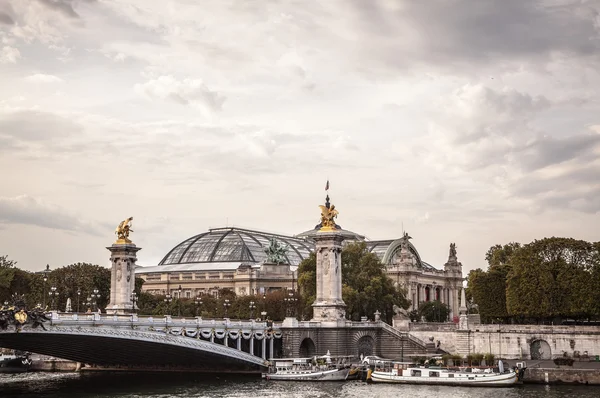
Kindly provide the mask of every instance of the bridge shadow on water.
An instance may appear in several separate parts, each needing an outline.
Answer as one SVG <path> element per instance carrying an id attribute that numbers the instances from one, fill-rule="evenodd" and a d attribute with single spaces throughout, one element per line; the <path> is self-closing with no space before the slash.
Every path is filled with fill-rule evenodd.
<path id="1" fill-rule="evenodd" d="M 100 397 L 205 397 L 217 396 L 209 392 L 223 391 L 223 386 L 229 384 L 239 387 L 244 386 L 252 390 L 253 386 L 258 387 L 263 381 L 259 375 L 218 374 L 205 374 L 178 372 L 117 372 L 103 371 L 101 372 L 67 373 L 43 373 L 0 374 L 0 397 L 7 397 L 11 396 L 44 398 L 67 397 L 95 398 Z"/>

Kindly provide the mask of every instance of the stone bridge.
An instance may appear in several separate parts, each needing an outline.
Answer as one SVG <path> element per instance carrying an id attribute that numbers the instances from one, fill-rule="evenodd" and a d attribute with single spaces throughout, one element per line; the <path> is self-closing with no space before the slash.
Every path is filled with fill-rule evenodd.
<path id="1" fill-rule="evenodd" d="M 217 372 L 254 373 L 264 370 L 267 365 L 267 359 L 281 352 L 281 341 L 282 333 L 279 327 L 265 322 L 224 320 L 209 320 L 200 318 L 184 319 L 174 319 L 169 316 L 156 318 L 133 315 L 80 314 L 52 312 L 50 321 L 43 323 L 44 327 L 33 328 L 28 323 L 17 328 L 11 325 L 5 330 L 0 330 L 0 346 L 62 358 L 98 367 L 129 369 Z"/>

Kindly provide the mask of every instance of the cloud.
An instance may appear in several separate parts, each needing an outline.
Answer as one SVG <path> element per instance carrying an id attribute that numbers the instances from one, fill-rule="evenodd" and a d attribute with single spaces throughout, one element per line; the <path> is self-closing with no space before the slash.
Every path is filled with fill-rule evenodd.
<path id="1" fill-rule="evenodd" d="M 38 73 L 38 74 L 31 75 L 26 77 L 25 80 L 35 83 L 60 83 L 64 82 L 62 79 L 56 76 L 52 75 Z"/>
<path id="2" fill-rule="evenodd" d="M 21 56 L 20 51 L 16 48 L 9 46 L 3 46 L 0 50 L 0 63 L 16 63 L 19 58 L 20 60 Z"/>
<path id="3" fill-rule="evenodd" d="M 0 12 L 0 24 L 12 25 L 15 23 L 11 16 L 6 13 L 2 12 Z"/>
<path id="4" fill-rule="evenodd" d="M 70 213 L 60 207 L 26 195 L 11 197 L 0 197 L 0 224 L 19 224 L 32 225 L 47 228 L 69 231 L 84 232 L 94 234 L 98 234 L 100 229 L 98 225 L 85 221 Z"/>
<path id="5" fill-rule="evenodd" d="M 89 3 L 97 1 L 95 0 L 36 0 L 40 3 L 49 9 L 57 12 L 68 18 L 78 19 L 81 16 L 74 10 L 73 4 L 84 2 L 88 2 Z"/>
<path id="6" fill-rule="evenodd" d="M 171 75 L 167 75 L 150 80 L 143 84 L 137 84 L 135 87 L 136 91 L 146 94 L 148 97 L 161 99 L 174 102 L 183 105 L 188 105 L 200 108 L 208 113 L 212 113 L 220 111 L 226 98 L 215 91 L 211 91 L 200 79 L 190 79 L 178 80 Z"/>
<path id="7" fill-rule="evenodd" d="M 59 115 L 36 110 L 22 110 L 2 115 L 0 112 L 0 135 L 12 137 L 23 142 L 50 141 L 58 138 L 81 133 L 83 129 L 82 126 L 71 120 Z"/>

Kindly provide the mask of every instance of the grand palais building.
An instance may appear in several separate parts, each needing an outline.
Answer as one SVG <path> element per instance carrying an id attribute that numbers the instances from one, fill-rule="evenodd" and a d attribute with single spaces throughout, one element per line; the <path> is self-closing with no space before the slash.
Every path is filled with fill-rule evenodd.
<path id="1" fill-rule="evenodd" d="M 156 266 L 136 267 L 136 275 L 145 280 L 142 290 L 152 294 L 170 294 L 174 297 L 191 298 L 204 294 L 217 295 L 220 289 L 229 289 L 240 295 L 264 294 L 276 290 L 297 289 L 297 269 L 302 260 L 307 259 L 316 246 L 311 237 L 319 226 L 314 229 L 294 236 L 280 235 L 233 227 L 215 228 L 186 239 L 170 250 Z M 448 261 L 440 267 L 435 267 L 424 261 L 406 233 L 397 239 L 371 241 L 358 234 L 339 229 L 346 237 L 345 242 L 364 241 L 368 250 L 378 256 L 387 269 L 388 276 L 398 285 L 405 289 L 414 309 L 423 301 L 438 300 L 450 306 L 451 316 L 458 315 L 459 292 L 462 287 L 462 265 L 457 260 L 455 246 L 451 243 Z M 266 250 L 274 244 L 286 247 L 279 264 L 267 260 Z"/>

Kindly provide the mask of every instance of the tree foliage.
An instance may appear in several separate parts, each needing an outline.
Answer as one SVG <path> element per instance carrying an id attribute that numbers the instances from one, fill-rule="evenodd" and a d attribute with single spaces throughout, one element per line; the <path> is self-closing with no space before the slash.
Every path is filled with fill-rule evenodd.
<path id="1" fill-rule="evenodd" d="M 347 306 L 346 311 L 347 317 L 353 320 L 359 320 L 363 315 L 373 319 L 374 312 L 379 311 L 382 319 L 390 323 L 394 314 L 393 309 L 394 305 L 404 308 L 408 308 L 409 303 L 406 298 L 404 290 L 394 286 L 393 282 L 386 274 L 385 267 L 376 255 L 368 251 L 365 243 L 350 243 L 342 251 L 342 297 Z M 309 319 L 313 316 L 311 306 L 316 296 L 316 256 L 312 254 L 301 263 L 298 270 L 298 283 L 302 299 L 302 309 L 303 319 Z"/>
<path id="2" fill-rule="evenodd" d="M 424 318 L 426 322 L 446 322 L 450 314 L 450 310 L 448 306 L 444 304 L 437 300 L 420 303 L 418 310 L 418 314 L 419 318 Z"/>
<path id="3" fill-rule="evenodd" d="M 600 318 L 600 293 L 597 287 L 600 286 L 600 242 L 593 243 L 569 238 L 552 237 L 534 241 L 523 246 L 517 243 L 510 243 L 504 246 L 496 245 L 490 248 L 486 255 L 489 265 L 488 271 L 477 269 L 469 273 L 469 291 L 479 308 L 483 322 L 502 322 L 511 320 L 518 322 L 558 322 L 566 318 L 578 320 L 596 318 Z"/>

